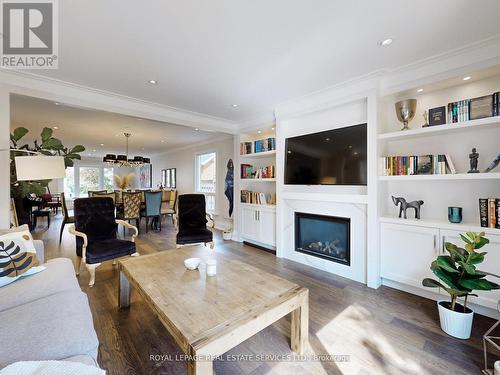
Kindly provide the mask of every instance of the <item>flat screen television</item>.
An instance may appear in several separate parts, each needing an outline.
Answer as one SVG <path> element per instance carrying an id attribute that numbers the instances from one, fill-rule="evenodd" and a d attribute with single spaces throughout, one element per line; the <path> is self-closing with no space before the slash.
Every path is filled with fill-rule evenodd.
<path id="1" fill-rule="evenodd" d="M 294 185 L 367 185 L 367 123 L 346 127 L 286 139 L 285 184 Z"/>

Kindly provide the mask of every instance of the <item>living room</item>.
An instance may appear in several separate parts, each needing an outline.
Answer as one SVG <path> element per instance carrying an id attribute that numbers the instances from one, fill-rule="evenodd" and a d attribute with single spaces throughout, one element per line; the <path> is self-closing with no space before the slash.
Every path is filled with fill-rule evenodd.
<path id="1" fill-rule="evenodd" d="M 0 158 L 3 187 L 0 191 L 0 331 L 7 344 L 0 355 L 0 374 L 70 373 L 309 374 L 500 374 L 499 312 L 500 229 L 500 44 L 499 3 L 491 1 L 406 2 L 385 1 L 354 4 L 343 1 L 308 3 L 152 3 L 138 7 L 130 2 L 69 4 L 44 0 L 47 7 L 1 2 L 4 19 L 0 85 Z M 48 20 L 49 35 L 31 26 L 29 41 L 14 38 L 26 8 Z M 27 57 L 20 47 L 33 42 L 45 44 L 50 53 L 39 46 Z"/>

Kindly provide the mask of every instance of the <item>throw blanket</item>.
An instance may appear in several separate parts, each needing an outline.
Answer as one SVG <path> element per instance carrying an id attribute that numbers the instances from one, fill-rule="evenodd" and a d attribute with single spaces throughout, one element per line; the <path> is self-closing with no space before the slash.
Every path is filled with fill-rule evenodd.
<path id="1" fill-rule="evenodd" d="M 11 364 L 0 371 L 0 375 L 72 375 L 76 374 L 81 375 L 106 375 L 105 371 L 99 368 L 76 362 L 66 361 L 21 361 Z"/>

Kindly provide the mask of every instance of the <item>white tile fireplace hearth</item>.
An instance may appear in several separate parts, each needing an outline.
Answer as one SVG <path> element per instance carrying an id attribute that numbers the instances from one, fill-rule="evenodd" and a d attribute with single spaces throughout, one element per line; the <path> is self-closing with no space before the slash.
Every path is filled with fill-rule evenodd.
<path id="1" fill-rule="evenodd" d="M 362 283 L 366 283 L 366 249 L 367 207 L 365 203 L 355 203 L 328 201 L 313 199 L 307 199 L 307 194 L 301 194 L 301 197 L 294 194 L 287 195 L 285 192 L 282 197 L 281 215 L 283 232 L 281 234 L 281 256 L 325 271 L 357 281 Z M 301 213 L 346 218 L 350 219 L 350 264 L 343 264 L 319 257 L 300 252 L 295 251 L 295 213 Z"/>

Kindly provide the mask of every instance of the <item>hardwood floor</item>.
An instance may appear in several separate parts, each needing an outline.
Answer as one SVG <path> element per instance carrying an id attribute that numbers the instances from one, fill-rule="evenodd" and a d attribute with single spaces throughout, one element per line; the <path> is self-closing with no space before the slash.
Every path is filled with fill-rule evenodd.
<path id="1" fill-rule="evenodd" d="M 361 284 L 287 260 L 277 258 L 272 254 L 236 242 L 224 241 L 217 235 L 215 249 L 308 288 L 310 292 L 310 352 L 319 355 L 332 355 L 347 356 L 345 362 L 335 362 L 331 360 L 281 361 L 270 358 L 266 361 L 247 360 L 231 361 L 237 356 L 292 355 L 289 345 L 290 319 L 286 317 L 228 352 L 224 360 L 215 361 L 214 368 L 216 374 L 424 374 L 479 374 L 483 365 L 482 334 L 493 324 L 493 320 L 479 315 L 475 316 L 471 340 L 460 340 L 449 337 L 440 330 L 436 302 L 385 287 L 373 290 Z M 131 309 L 121 310 L 117 309 L 118 271 L 109 261 L 96 270 L 96 285 L 92 289 L 87 286 L 89 275 L 87 271 L 82 271 L 79 280 L 83 291 L 88 295 L 98 336 L 100 341 L 99 365 L 110 374 L 186 374 L 186 365 L 173 339 L 137 294 L 132 291 Z M 45 229 L 46 222 L 41 219 L 34 236 L 45 241 L 47 259 L 58 257 L 75 258 L 74 239 L 65 231 L 62 244 L 58 246 L 59 217 L 52 219 L 50 231 Z M 168 219 L 161 232 L 142 232 L 137 241 L 139 253 L 146 254 L 161 251 L 175 251 L 175 231 Z"/>

